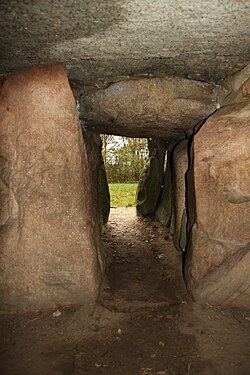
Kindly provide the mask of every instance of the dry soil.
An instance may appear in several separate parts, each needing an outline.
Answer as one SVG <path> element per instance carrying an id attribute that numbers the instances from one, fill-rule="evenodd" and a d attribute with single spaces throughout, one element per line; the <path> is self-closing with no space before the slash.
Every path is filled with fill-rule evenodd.
<path id="1" fill-rule="evenodd" d="M 86 316 L 80 307 L 59 309 L 55 317 L 52 311 L 28 314 L 0 315 L 0 363 L 2 375 L 69 375 L 73 374 L 106 375 L 197 375 L 246 375 L 250 374 L 249 343 L 250 312 L 223 308 L 193 302 L 185 287 L 182 274 L 182 255 L 175 250 L 169 233 L 158 224 L 148 219 L 137 218 L 134 208 L 111 209 L 110 220 L 103 238 L 104 247 L 107 253 L 107 267 L 98 304 L 92 316 Z"/>

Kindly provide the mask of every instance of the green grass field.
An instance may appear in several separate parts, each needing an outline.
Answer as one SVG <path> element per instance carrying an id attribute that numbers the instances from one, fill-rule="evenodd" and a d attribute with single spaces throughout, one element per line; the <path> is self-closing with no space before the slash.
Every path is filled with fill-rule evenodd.
<path id="1" fill-rule="evenodd" d="M 135 206 L 135 196 L 137 187 L 137 183 L 110 183 L 109 186 L 110 193 L 111 199 L 111 207 L 118 207 Z"/>

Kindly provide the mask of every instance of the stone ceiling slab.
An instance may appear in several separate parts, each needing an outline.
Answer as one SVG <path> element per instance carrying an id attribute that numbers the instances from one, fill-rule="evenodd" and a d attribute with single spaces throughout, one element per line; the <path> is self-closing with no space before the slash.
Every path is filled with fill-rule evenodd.
<path id="1" fill-rule="evenodd" d="M 217 91 L 215 86 L 210 84 L 198 82 L 178 77 L 167 77 L 163 78 L 148 78 L 116 82 L 104 89 L 96 89 L 91 93 L 83 92 L 81 97 L 78 96 L 78 100 L 80 113 L 80 117 L 86 130 L 102 133 L 121 135 L 131 137 L 162 138 L 168 140 L 177 140 L 185 137 L 185 131 L 192 128 L 200 121 L 206 118 L 217 109 L 220 105 L 217 98 Z"/>
<path id="2" fill-rule="evenodd" d="M 14 0 L 1 0 L 0 5 L 1 30 L 0 35 L 0 48 L 1 54 L 0 71 L 1 75 L 32 65 L 53 62 L 63 62 L 71 79 L 94 79 L 124 75 L 146 74 L 161 75 L 175 75 L 205 81 L 217 81 L 241 69 L 250 61 L 250 2 L 246 0 L 226 0 L 222 2 L 218 0 L 203 1 L 197 0 L 107 0 L 103 1 L 93 0 L 56 0 L 52 1 L 28 0 L 24 1 Z"/>

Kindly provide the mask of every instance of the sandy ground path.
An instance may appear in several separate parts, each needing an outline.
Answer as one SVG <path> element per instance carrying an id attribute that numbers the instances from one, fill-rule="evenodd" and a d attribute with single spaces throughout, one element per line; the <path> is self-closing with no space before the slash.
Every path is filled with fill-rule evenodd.
<path id="1" fill-rule="evenodd" d="M 53 317 L 52 312 L 8 316 L 4 315 L 0 316 L 0 366 L 2 375 L 69 375 L 73 374 L 108 375 L 192 375 L 248 375 L 250 367 L 249 354 L 250 312 L 226 309 L 192 302 L 183 282 L 181 254 L 174 249 L 169 233 L 156 223 L 146 219 L 138 219 L 133 208 L 111 209 L 110 220 L 103 238 L 104 247 L 107 254 L 107 268 L 98 304 L 91 318 L 85 315 L 81 308 L 61 309 L 59 317 Z"/>

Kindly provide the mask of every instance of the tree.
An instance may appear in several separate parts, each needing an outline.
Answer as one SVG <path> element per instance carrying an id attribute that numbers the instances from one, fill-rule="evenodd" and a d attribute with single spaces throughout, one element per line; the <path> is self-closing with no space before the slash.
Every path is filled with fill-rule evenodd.
<path id="1" fill-rule="evenodd" d="M 129 138 L 117 136 L 109 135 L 102 135 L 101 138 L 102 138 L 103 148 L 102 150 L 104 163 L 106 170 L 109 182 L 137 182 L 144 166 L 148 153 L 147 140 L 142 138 Z"/>

